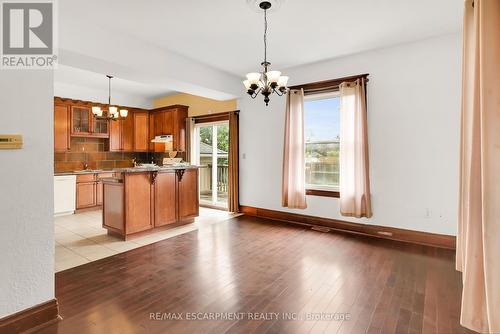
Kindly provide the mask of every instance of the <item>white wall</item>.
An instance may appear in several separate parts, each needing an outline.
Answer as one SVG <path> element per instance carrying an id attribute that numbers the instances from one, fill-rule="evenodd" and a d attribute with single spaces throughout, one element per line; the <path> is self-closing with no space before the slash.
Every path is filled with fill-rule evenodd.
<path id="1" fill-rule="evenodd" d="M 42 70 L 2 70 L 0 74 L 0 134 L 23 134 L 24 146 L 22 150 L 0 150 L 0 318 L 23 309 L 54 299 L 54 269 L 53 200 L 53 76 L 52 71 Z"/>
<path id="2" fill-rule="evenodd" d="M 345 218 L 339 215 L 338 199 L 313 196 L 307 196 L 308 206 L 307 210 L 290 210 L 281 207 L 281 181 L 285 98 L 272 96 L 270 106 L 266 108 L 261 97 L 253 100 L 248 97 L 239 100 L 240 118 L 240 203 L 244 205 L 371 224 L 438 233 L 456 235 L 458 184 L 461 50 L 461 36 L 454 34 L 340 58 L 284 71 L 297 84 L 332 79 L 355 74 L 370 73 L 367 87 L 371 186 L 374 216 L 369 219 Z M 427 209 L 431 214 L 426 217 Z"/>

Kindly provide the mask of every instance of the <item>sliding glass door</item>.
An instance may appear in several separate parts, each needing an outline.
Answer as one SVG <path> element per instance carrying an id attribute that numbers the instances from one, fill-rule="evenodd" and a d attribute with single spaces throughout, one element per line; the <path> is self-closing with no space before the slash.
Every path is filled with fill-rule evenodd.
<path id="1" fill-rule="evenodd" d="M 196 163 L 207 167 L 200 169 L 200 204 L 222 208 L 227 208 L 228 186 L 228 170 L 229 130 L 229 126 L 227 121 L 212 123 L 203 123 L 195 125 L 195 153 Z"/>

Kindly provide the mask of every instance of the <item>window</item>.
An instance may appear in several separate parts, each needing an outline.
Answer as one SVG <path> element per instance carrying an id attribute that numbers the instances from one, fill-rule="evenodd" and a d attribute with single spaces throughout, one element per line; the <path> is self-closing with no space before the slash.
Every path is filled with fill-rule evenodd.
<path id="1" fill-rule="evenodd" d="M 307 193 L 311 195 L 338 196 L 339 184 L 339 160 L 340 138 L 340 99 L 338 91 L 320 94 L 306 95 L 304 103 L 304 121 L 306 185 Z"/>

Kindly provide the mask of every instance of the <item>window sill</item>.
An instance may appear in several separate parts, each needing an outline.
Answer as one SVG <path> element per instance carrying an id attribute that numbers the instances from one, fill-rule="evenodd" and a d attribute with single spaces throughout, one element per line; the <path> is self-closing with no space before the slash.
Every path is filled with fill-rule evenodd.
<path id="1" fill-rule="evenodd" d="M 306 195 L 318 196 L 329 197 L 340 198 L 340 192 L 336 191 L 328 190 L 310 189 L 306 189 Z"/>

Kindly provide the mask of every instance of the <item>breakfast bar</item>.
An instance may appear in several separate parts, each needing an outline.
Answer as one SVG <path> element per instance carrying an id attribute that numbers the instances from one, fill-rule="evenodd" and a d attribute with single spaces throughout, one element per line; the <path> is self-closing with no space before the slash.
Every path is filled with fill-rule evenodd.
<path id="1" fill-rule="evenodd" d="M 108 234 L 118 236 L 125 240 L 130 236 L 137 233 L 162 227 L 176 223 L 191 223 L 199 214 L 198 180 L 199 166 L 169 166 L 167 167 L 129 168 L 115 169 L 115 177 L 102 179 L 103 185 L 103 227 L 108 230 Z"/>

